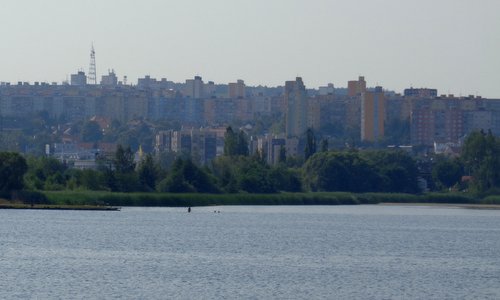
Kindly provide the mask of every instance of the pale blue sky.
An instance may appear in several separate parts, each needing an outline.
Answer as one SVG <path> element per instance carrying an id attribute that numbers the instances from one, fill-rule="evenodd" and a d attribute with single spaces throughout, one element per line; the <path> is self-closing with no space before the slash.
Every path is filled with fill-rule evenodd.
<path id="1" fill-rule="evenodd" d="M 316 87 L 332 82 L 338 87 L 346 86 L 347 81 L 364 74 L 369 86 L 380 85 L 400 92 L 408 86 L 437 88 L 440 93 L 471 94 L 500 98 L 500 0 L 421 0 L 417 1 L 395 0 L 254 0 L 250 1 L 236 0 L 139 0 L 0 0 L 0 81 L 61 81 L 81 67 L 88 71 L 90 45 L 94 41 L 99 76 L 113 67 L 120 78 L 126 74 L 132 82 L 146 74 L 179 82 L 198 74 L 206 81 L 211 80 L 221 84 L 243 78 L 248 85 L 280 85 L 298 75 L 302 76 L 307 87 Z"/>

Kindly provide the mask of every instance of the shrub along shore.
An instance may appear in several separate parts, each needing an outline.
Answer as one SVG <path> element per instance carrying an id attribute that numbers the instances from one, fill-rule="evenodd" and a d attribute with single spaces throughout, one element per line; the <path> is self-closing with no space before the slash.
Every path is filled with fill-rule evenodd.
<path id="1" fill-rule="evenodd" d="M 364 204 L 397 203 L 452 204 L 500 204 L 500 196 L 491 196 L 484 198 L 477 198 L 471 195 L 460 193 L 430 193 L 417 195 L 411 194 L 383 193 L 360 193 L 338 192 L 292 193 L 257 194 L 238 193 L 228 194 L 148 193 L 89 192 L 61 191 L 63 192 L 44 192 L 36 196 L 35 202 L 56 205 L 75 205 L 114 206 L 154 206 L 175 207 L 198 206 L 227 205 L 353 205 Z M 23 199 L 26 204 L 29 200 Z"/>
<path id="2" fill-rule="evenodd" d="M 237 135 L 229 126 L 225 133 L 224 155 L 218 157 L 202 167 L 197 159 L 193 160 L 180 154 L 166 157 L 148 154 L 138 162 L 130 147 L 124 148 L 119 145 L 113 156 L 98 156 L 95 169 L 80 170 L 72 168 L 53 157 L 25 157 L 18 153 L 0 151 L 0 197 L 11 200 L 10 206 L 17 203 L 33 206 L 40 205 L 93 205 L 98 207 L 115 206 L 195 206 L 218 205 L 344 205 L 390 203 L 425 203 L 477 205 L 486 204 L 500 204 L 500 139 L 491 133 L 477 132 L 467 137 L 462 155 L 458 158 L 440 156 L 416 157 L 400 149 L 370 150 L 350 149 L 329 150 L 325 144 L 321 152 L 316 152 L 315 139 L 312 131 L 308 130 L 305 157 L 286 157 L 286 149 L 282 147 L 279 161 L 275 164 L 267 164 L 265 153 L 258 152 L 250 156 L 245 133 L 241 131 Z M 426 182 L 429 193 L 423 193 L 418 182 Z"/>

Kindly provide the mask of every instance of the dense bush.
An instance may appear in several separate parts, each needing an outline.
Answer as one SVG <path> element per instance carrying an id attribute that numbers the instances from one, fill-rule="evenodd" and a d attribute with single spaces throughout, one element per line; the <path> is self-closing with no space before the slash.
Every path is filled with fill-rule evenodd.
<path id="1" fill-rule="evenodd" d="M 310 196 L 299 201 L 314 202 L 331 201 L 370 202 L 385 201 L 389 199 L 408 202 L 422 200 L 400 195 L 419 195 L 417 175 L 425 176 L 433 190 L 474 191 L 476 196 L 486 196 L 498 194 L 500 186 L 500 141 L 490 133 L 479 132 L 472 134 L 466 139 L 462 156 L 456 159 L 439 156 L 419 160 L 418 164 L 408 152 L 397 150 L 359 150 L 328 151 L 327 144 L 320 153 L 316 153 L 315 139 L 309 134 L 309 158 L 286 157 L 285 147 L 280 148 L 278 164 L 272 166 L 266 162 L 262 152 L 249 157 L 246 135 L 243 131 L 235 132 L 228 128 L 226 134 L 228 142 L 225 148 L 225 155 L 216 158 L 208 165 L 203 167 L 196 161 L 190 160 L 189 155 L 172 153 L 169 157 L 147 155 L 137 162 L 130 147 L 125 148 L 120 146 L 112 157 L 98 156 L 98 169 L 81 171 L 69 168 L 54 158 L 42 158 L 29 157 L 26 164 L 24 157 L 14 153 L 2 153 L 0 157 L 0 194 L 9 195 L 10 191 L 26 187 L 30 190 L 61 191 L 66 190 L 106 191 L 126 193 L 138 192 L 159 193 L 211 193 L 215 194 L 226 193 L 232 194 L 255 193 L 272 202 L 280 200 L 263 195 L 285 192 L 350 192 L 359 195 L 354 199 L 334 200 L 330 194 L 327 199 Z M 450 203 L 470 203 L 471 199 L 463 193 L 455 194 L 451 193 L 446 196 L 429 195 L 423 201 Z M 142 201 L 154 204 L 164 200 L 152 196 L 145 197 Z M 473 176 L 468 177 L 469 186 L 460 179 L 465 172 Z M 386 200 L 378 199 L 374 192 L 388 195 Z M 287 202 L 294 197 L 287 196 Z M 135 198 L 126 201 L 134 202 Z M 260 201 L 249 197 L 253 201 Z"/>
<path id="2" fill-rule="evenodd" d="M 45 193 L 47 203 L 60 205 L 102 205 L 125 206 L 169 206 L 176 207 L 222 205 L 345 205 L 391 203 L 412 203 L 475 204 L 479 203 L 500 204 L 500 198 L 492 196 L 480 202 L 474 198 L 458 194 L 434 193 L 421 195 L 384 193 L 361 193 L 331 192 L 297 193 L 252 194 L 246 193 L 226 194 L 180 193 L 124 193 L 102 192 L 85 192 L 54 191 Z"/>
<path id="3" fill-rule="evenodd" d="M 386 192 L 415 193 L 419 192 L 417 185 L 417 170 L 415 162 L 408 154 L 400 151 L 374 151 L 362 153 L 354 151 L 336 152 L 331 151 L 318 153 L 311 157 L 304 165 L 304 183 L 307 189 L 313 191 L 338 191 L 361 192 Z"/>
<path id="4" fill-rule="evenodd" d="M 20 154 L 12 152 L 0 152 L 0 193 L 8 195 L 11 191 L 15 190 L 19 190 L 23 188 L 24 184 L 23 177 L 27 170 L 27 164 L 25 159 Z"/>
<path id="5" fill-rule="evenodd" d="M 35 191 L 21 190 L 17 190 L 19 191 L 14 191 L 12 194 L 12 200 L 16 201 L 20 201 L 25 203 L 40 204 L 44 204 L 49 202 L 49 201 L 46 195 L 41 192 Z"/>

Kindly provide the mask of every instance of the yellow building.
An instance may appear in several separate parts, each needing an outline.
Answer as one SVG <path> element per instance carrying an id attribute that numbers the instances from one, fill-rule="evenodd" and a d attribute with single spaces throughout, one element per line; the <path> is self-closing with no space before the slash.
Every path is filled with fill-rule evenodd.
<path id="1" fill-rule="evenodd" d="M 366 141 L 375 141 L 379 140 L 384 137 L 385 106 L 385 99 L 384 94 L 381 87 L 376 87 L 374 92 L 365 92 L 362 94 L 361 107 L 361 140 Z"/>

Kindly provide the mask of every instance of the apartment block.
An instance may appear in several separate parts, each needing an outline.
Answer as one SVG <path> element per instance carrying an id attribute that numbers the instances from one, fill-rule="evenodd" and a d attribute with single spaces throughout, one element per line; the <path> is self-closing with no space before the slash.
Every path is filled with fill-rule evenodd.
<path id="1" fill-rule="evenodd" d="M 356 81 L 357 80 L 348 81 L 348 96 L 351 97 L 359 96 L 366 91 L 366 82 L 364 76 L 359 76 L 358 80 Z"/>
<path id="2" fill-rule="evenodd" d="M 374 92 L 366 92 L 362 93 L 361 108 L 361 140 L 365 141 L 369 141 L 373 142 L 381 139 L 384 137 L 385 111 L 385 99 L 383 91 L 381 87 L 376 87 Z"/>
<path id="3" fill-rule="evenodd" d="M 286 135 L 288 137 L 300 137 L 306 132 L 307 128 L 308 105 L 307 104 L 307 93 L 301 77 L 297 77 L 295 81 L 286 81 L 285 85 L 284 96 L 286 111 L 285 117 Z"/>
<path id="4" fill-rule="evenodd" d="M 237 82 L 235 83 L 229 83 L 228 86 L 228 97 L 230 98 L 237 99 L 241 99 L 246 97 L 245 90 L 245 84 L 243 80 L 237 80 Z"/>

